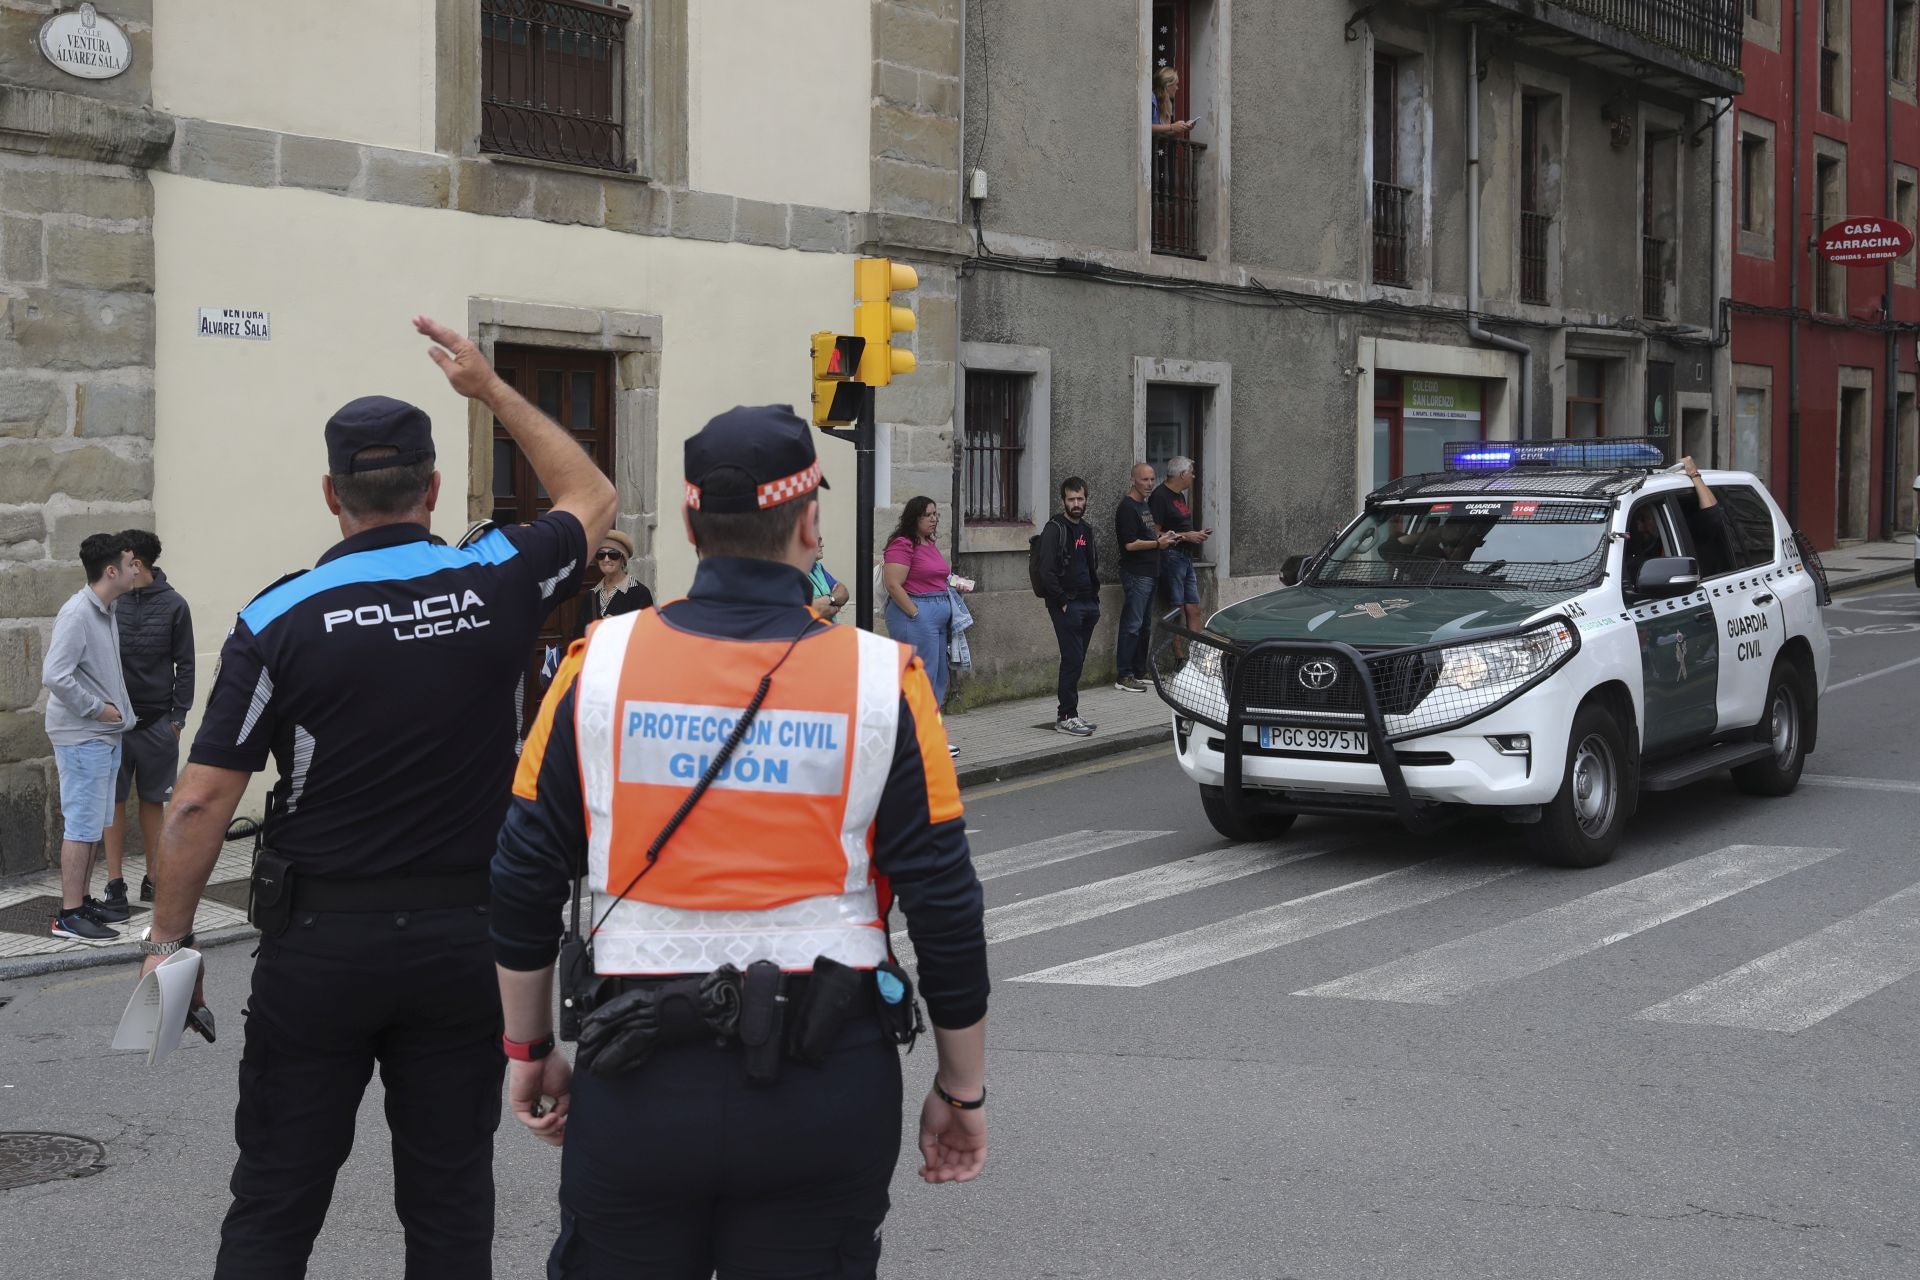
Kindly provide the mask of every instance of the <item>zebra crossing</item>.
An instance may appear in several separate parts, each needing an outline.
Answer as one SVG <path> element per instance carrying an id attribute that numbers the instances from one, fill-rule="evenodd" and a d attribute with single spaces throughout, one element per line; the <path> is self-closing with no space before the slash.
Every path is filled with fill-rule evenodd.
<path id="1" fill-rule="evenodd" d="M 1441 1006 L 1509 984 L 1605 949 L 1846 853 L 1840 848 L 1734 844 L 1574 897 L 1570 900 L 1292 992 L 1299 997 Z M 1579 877 L 1511 861 L 1490 861 L 1466 853 L 1438 856 L 1227 916 L 1208 923 L 1003 978 L 1029 985 L 1143 988 L 1274 951 L 1356 925 L 1426 908 L 1499 882 L 1528 887 L 1549 883 L 1579 888 Z M 1636 1019 L 1790 1033 L 1801 1032 L 1920 970 L 1920 882 L 1815 932 L 1631 1015 Z M 1358 849 L 1349 833 L 1268 845 L 1232 845 L 992 906 L 985 915 L 989 943 L 1004 943 L 1110 917 L 1138 907 Z M 1077 831 L 976 856 L 982 880 L 996 879 L 1161 839 L 1170 831 Z M 913 964 L 912 946 L 903 929 L 893 939 L 902 963 Z"/>

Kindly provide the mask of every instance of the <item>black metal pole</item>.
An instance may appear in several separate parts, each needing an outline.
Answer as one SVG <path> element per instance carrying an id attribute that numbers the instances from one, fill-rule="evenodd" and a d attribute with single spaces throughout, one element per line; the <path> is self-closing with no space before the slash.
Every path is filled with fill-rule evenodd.
<path id="1" fill-rule="evenodd" d="M 875 456 L 876 425 L 875 418 L 875 388 L 863 384 L 861 391 L 861 406 L 855 432 L 856 461 L 857 465 L 856 496 L 856 626 L 869 631 L 874 629 L 873 553 L 874 533 L 873 523 L 876 493 Z"/>

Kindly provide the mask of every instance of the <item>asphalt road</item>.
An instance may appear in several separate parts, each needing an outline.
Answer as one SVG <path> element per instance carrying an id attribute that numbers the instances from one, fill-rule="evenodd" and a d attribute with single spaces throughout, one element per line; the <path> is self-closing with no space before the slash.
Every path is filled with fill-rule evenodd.
<path id="1" fill-rule="evenodd" d="M 1828 613 L 1836 663 L 1807 784 L 1784 800 L 1752 799 L 1722 780 L 1646 800 L 1615 862 L 1590 872 L 1532 867 L 1510 827 L 1476 822 L 1418 841 L 1381 822 L 1306 818 L 1274 845 L 1232 846 L 1210 832 L 1192 789 L 1162 750 L 971 794 L 968 813 L 992 915 L 991 1160 L 973 1185 L 925 1188 L 902 1159 L 882 1273 L 898 1277 L 1392 1278 L 1909 1277 L 1920 1273 L 1920 1122 L 1920 861 L 1920 592 L 1901 587 L 1839 601 Z M 8 1274 L 204 1275 L 224 1208 L 246 950 L 213 950 L 209 994 L 228 1034 L 149 1072 L 136 1057 L 105 1052 L 131 975 L 97 971 L 0 987 L 0 1129 L 82 1133 L 107 1145 L 99 1176 L 0 1193 Z M 316 1276 L 397 1276 L 399 1243 L 376 1087 L 311 1272 Z M 499 1137 L 499 1275 L 537 1275 L 554 1231 L 558 1157 L 508 1125 Z M 923 1089 L 933 1055 L 907 1058 L 908 1079 Z"/>

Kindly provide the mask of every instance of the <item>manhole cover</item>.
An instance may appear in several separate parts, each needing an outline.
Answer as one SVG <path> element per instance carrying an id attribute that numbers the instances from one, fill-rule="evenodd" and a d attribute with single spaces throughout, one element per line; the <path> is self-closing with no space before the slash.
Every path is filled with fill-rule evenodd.
<path id="1" fill-rule="evenodd" d="M 26 1132 L 0 1132 L 0 1191 L 66 1178 L 85 1177 L 100 1171 L 105 1149 L 92 1140 L 67 1134 Z"/>

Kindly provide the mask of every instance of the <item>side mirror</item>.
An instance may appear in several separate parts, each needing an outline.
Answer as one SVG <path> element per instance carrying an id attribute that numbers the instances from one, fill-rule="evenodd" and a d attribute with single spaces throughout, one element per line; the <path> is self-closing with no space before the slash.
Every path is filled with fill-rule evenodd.
<path id="1" fill-rule="evenodd" d="M 1701 582 L 1698 563 L 1693 557 L 1658 557 L 1647 560 L 1640 568 L 1633 588 L 1640 595 L 1657 598 L 1666 598 L 1685 594 L 1697 588 Z"/>
<path id="2" fill-rule="evenodd" d="M 1279 572 L 1280 580 L 1284 586 L 1295 586 L 1302 580 L 1308 557 L 1297 554 L 1286 557 L 1282 564 Z"/>

